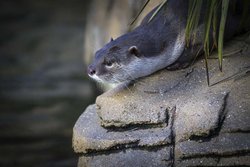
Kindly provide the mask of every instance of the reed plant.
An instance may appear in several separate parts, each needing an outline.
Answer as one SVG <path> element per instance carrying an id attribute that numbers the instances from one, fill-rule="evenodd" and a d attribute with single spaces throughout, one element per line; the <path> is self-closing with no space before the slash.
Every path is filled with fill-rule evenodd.
<path id="1" fill-rule="evenodd" d="M 219 68 L 222 72 L 223 49 L 224 41 L 223 42 L 224 36 L 225 28 L 228 12 L 229 5 L 230 1 L 233 1 L 230 3 L 236 3 L 236 0 L 193 0 L 189 0 L 187 21 L 185 33 L 186 47 L 190 47 L 191 45 L 195 43 L 196 36 L 195 32 L 199 23 L 202 7 L 204 5 L 206 5 L 206 10 L 204 21 L 204 35 L 203 48 L 207 73 L 207 80 L 209 86 L 208 63 L 208 58 L 212 50 L 217 49 L 218 53 L 218 60 Z M 244 26 L 246 18 L 249 17 L 249 10 L 250 0 L 242 0 L 243 5 L 242 18 L 239 27 Z M 149 20 L 149 22 L 157 15 L 164 5 L 167 5 L 168 0 L 163 0 L 153 14 Z M 151 0 L 147 0 L 141 11 L 139 12 L 138 17 L 145 7 Z M 212 41 L 210 41 L 210 35 L 212 28 Z"/>

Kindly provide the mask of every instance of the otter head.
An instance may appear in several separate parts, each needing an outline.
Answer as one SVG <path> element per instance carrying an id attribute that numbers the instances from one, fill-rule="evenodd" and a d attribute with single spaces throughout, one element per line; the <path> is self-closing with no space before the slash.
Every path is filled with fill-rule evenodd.
<path id="1" fill-rule="evenodd" d="M 134 80 L 133 75 L 128 67 L 129 67 L 128 64 L 136 59 L 138 59 L 142 56 L 139 51 L 137 47 L 133 45 L 125 46 L 123 45 L 125 44 L 120 45 L 116 42 L 111 41 L 111 42 L 96 52 L 93 62 L 88 67 L 88 74 L 89 76 L 97 81 L 101 82 L 116 83 L 121 83 L 125 81 Z"/>

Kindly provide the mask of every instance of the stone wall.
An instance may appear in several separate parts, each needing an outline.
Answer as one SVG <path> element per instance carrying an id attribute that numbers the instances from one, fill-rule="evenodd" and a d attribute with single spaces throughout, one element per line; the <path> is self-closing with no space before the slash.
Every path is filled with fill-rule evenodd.
<path id="1" fill-rule="evenodd" d="M 95 166 L 112 167 L 132 167 L 143 166 L 143 167 L 178 166 L 250 166 L 250 97 L 250 80 L 249 76 L 250 68 L 250 36 L 238 37 L 226 45 L 224 52 L 225 57 L 223 60 L 223 72 L 218 71 L 218 59 L 209 59 L 209 71 L 211 86 L 207 85 L 205 65 L 203 60 L 199 60 L 192 66 L 183 70 L 173 71 L 168 71 L 164 69 L 150 76 L 141 79 L 129 85 L 120 85 L 113 89 L 97 97 L 95 104 L 89 106 L 78 119 L 73 130 L 73 147 L 76 153 L 79 153 L 79 158 L 78 167 L 91 167 Z M 216 57 L 215 53 L 212 57 Z"/>

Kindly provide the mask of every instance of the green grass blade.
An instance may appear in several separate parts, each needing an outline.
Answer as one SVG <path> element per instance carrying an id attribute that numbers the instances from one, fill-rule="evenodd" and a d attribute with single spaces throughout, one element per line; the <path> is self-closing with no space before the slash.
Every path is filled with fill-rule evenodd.
<path id="1" fill-rule="evenodd" d="M 188 14 L 187 23 L 185 34 L 186 42 L 187 46 L 189 46 L 190 40 L 192 36 L 192 43 L 194 43 L 196 38 L 195 31 L 196 30 L 199 23 L 201 9 L 203 1 L 204 0 L 193 0 L 188 2 L 192 4 L 189 4 Z"/>
<path id="2" fill-rule="evenodd" d="M 206 55 L 205 56 L 205 63 L 206 71 L 207 83 L 209 87 L 210 85 L 210 81 L 209 74 L 208 63 L 208 59 Z"/>
<path id="3" fill-rule="evenodd" d="M 148 22 L 150 22 L 162 8 L 167 2 L 167 0 L 163 0 L 161 4 L 160 5 L 152 15 L 149 20 Z"/>
<path id="4" fill-rule="evenodd" d="M 219 67 L 222 72 L 222 67 L 223 51 L 223 41 L 224 35 L 225 25 L 227 17 L 227 13 L 229 4 L 229 0 L 222 0 L 222 10 L 220 24 L 219 30 L 218 45 L 218 51 Z"/>
<path id="5" fill-rule="evenodd" d="M 208 66 L 208 57 L 210 53 L 210 33 L 211 25 L 214 9 L 216 6 L 216 4 L 217 0 L 210 0 L 212 1 L 208 1 L 206 14 L 205 19 L 205 30 L 204 45 L 203 50 L 204 48 L 205 56 L 205 65 L 206 71 L 207 83 L 209 87 L 210 85 L 209 71 Z"/>
<path id="6" fill-rule="evenodd" d="M 209 50 L 210 48 L 209 43 L 210 45 L 210 31 L 212 19 L 214 9 L 216 4 L 216 0 L 212 0 L 208 1 L 208 8 L 206 13 L 205 24 L 205 33 L 204 44 L 204 48 L 205 56 L 209 56 L 210 52 Z"/>
<path id="7" fill-rule="evenodd" d="M 217 2 L 216 0 L 216 5 L 213 10 L 213 18 L 212 22 L 214 23 L 212 23 L 213 27 L 213 47 L 218 48 L 217 41 L 217 28 L 218 20 L 217 22 L 218 14 L 217 9 L 220 3 L 220 0 L 218 0 Z"/>
<path id="8" fill-rule="evenodd" d="M 139 12 L 129 25 L 130 25 L 130 26 L 134 24 L 143 11 L 147 5 L 150 1 L 151 0 L 147 0 L 145 4 L 143 6 Z"/>
<path id="9" fill-rule="evenodd" d="M 185 35 L 186 43 L 187 47 L 189 47 L 190 37 L 191 32 L 192 34 L 191 30 L 191 26 L 192 22 L 191 21 L 193 17 L 193 14 L 196 3 L 196 0 L 191 0 L 190 2 L 189 0 L 188 14 L 186 26 L 185 31 Z"/>
<path id="10" fill-rule="evenodd" d="M 193 39 L 192 43 L 194 44 L 196 39 L 196 30 L 199 24 L 201 10 L 203 1 L 202 0 L 198 0 L 197 3 L 197 5 L 195 9 L 195 20 L 194 24 L 192 28 L 192 30 L 194 34 L 193 33 L 193 38 L 192 41 Z"/>

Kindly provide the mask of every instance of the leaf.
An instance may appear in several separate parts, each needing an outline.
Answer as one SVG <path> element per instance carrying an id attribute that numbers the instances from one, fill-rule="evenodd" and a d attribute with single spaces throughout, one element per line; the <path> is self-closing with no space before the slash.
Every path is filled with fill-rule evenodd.
<path id="1" fill-rule="evenodd" d="M 210 81 L 209 74 L 208 63 L 208 59 L 206 55 L 205 56 L 205 63 L 206 71 L 207 83 L 209 87 L 210 85 Z"/>
<path id="2" fill-rule="evenodd" d="M 218 48 L 217 41 L 217 22 L 218 24 L 217 20 L 218 14 L 217 9 L 220 3 L 220 0 L 218 0 L 217 2 L 216 0 L 216 5 L 213 10 L 213 21 L 212 19 L 213 23 L 213 47 Z"/>
<path id="3" fill-rule="evenodd" d="M 205 24 L 205 33 L 204 44 L 204 48 L 205 56 L 209 56 L 210 52 L 209 49 L 210 51 L 210 45 L 209 47 L 210 41 L 210 31 L 212 19 L 213 14 L 215 6 L 216 6 L 216 1 L 218 0 L 211 0 L 209 1 L 208 2 L 208 8 L 206 13 Z"/>
<path id="4" fill-rule="evenodd" d="M 189 1 L 189 5 L 188 14 L 186 30 L 185 34 L 186 42 L 187 46 L 189 46 L 190 41 L 192 34 L 193 36 L 193 41 L 192 41 L 194 44 L 196 36 L 195 35 L 195 30 L 196 30 L 199 23 L 201 9 L 203 1 L 204 0 L 191 0 L 193 1 Z"/>
<path id="5" fill-rule="evenodd" d="M 205 60 L 206 74 L 208 87 L 210 84 L 209 74 L 208 63 L 208 57 L 210 53 L 209 48 L 210 50 L 210 45 L 209 47 L 210 41 L 210 30 L 211 26 L 212 18 L 214 11 L 215 6 L 216 8 L 216 0 L 210 0 L 212 1 L 208 1 L 208 5 L 207 6 L 208 8 L 206 13 L 205 24 L 205 30 L 204 47 L 203 47 L 205 54 Z"/>
<path id="6" fill-rule="evenodd" d="M 218 51 L 219 67 L 222 72 L 222 66 L 223 50 L 223 41 L 224 35 L 225 25 L 227 17 L 228 8 L 229 4 L 229 0 L 222 0 L 222 6 L 221 17 L 219 30 L 218 45 Z"/>
<path id="7" fill-rule="evenodd" d="M 143 6 L 139 12 L 129 25 L 130 25 L 130 26 L 134 24 L 143 11 L 147 5 L 150 1 L 151 0 L 147 0 L 145 4 Z"/>
<path id="8" fill-rule="evenodd" d="M 162 8 L 167 2 L 167 0 L 163 0 L 163 1 L 160 5 L 152 15 L 149 20 L 148 23 L 155 17 Z"/>

